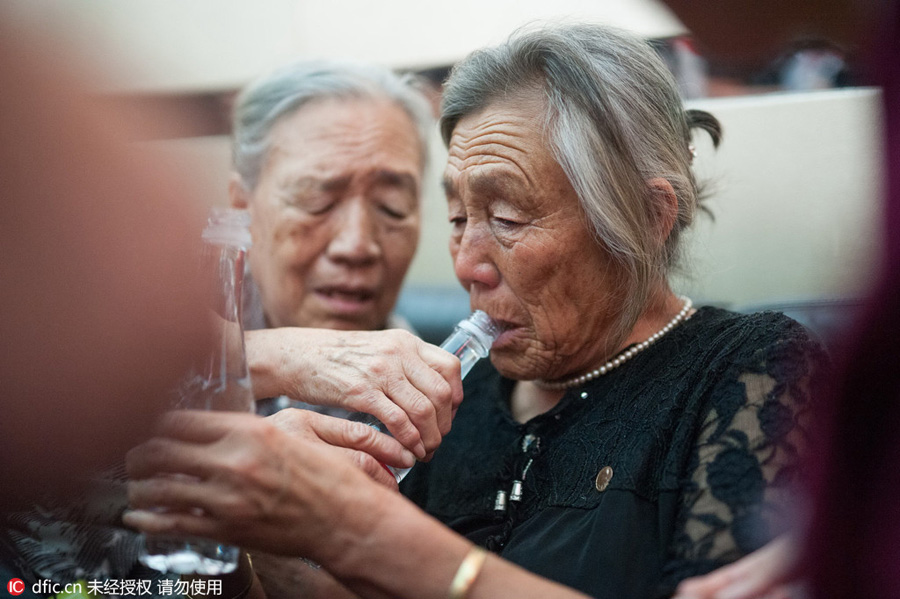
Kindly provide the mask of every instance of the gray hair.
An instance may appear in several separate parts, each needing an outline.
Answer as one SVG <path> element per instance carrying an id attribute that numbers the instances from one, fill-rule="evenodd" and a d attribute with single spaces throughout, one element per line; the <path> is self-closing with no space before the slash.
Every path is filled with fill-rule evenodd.
<path id="1" fill-rule="evenodd" d="M 294 113 L 308 102 L 324 99 L 374 99 L 383 98 L 393 102 L 408 114 L 417 131 L 421 148 L 422 164 L 426 165 L 428 152 L 428 138 L 434 122 L 430 105 L 420 90 L 420 82 L 412 75 L 399 75 L 384 67 L 370 64 L 322 60 L 297 62 L 279 69 L 249 85 L 238 95 L 233 112 L 232 145 L 233 164 L 245 187 L 250 190 L 256 187 L 269 147 L 269 133 L 279 120 Z"/>
<path id="2" fill-rule="evenodd" d="M 654 283 L 666 279 L 677 258 L 680 233 L 692 222 L 701 198 L 691 167 L 691 129 L 696 126 L 707 130 L 717 146 L 722 133 L 717 119 L 701 111 L 685 111 L 670 72 L 648 43 L 624 32 L 599 25 L 554 25 L 518 30 L 503 45 L 474 52 L 454 67 L 446 84 L 442 103 L 441 134 L 447 144 L 459 120 L 497 100 L 512 99 L 532 89 L 545 96 L 545 112 L 541 125 L 552 151 L 578 196 L 585 218 L 596 240 L 610 253 L 625 275 L 623 288 L 614 291 L 623 309 L 617 333 L 624 336 L 646 306 Z M 669 212 L 664 195 L 654 192 L 648 181 L 659 176 L 671 184 L 679 205 L 674 225 L 662 248 L 654 234 L 665 214 Z"/>

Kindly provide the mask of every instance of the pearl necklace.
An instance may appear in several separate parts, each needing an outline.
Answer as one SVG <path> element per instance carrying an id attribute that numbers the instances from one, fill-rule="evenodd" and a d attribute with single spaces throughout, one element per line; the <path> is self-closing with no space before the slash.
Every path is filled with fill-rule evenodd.
<path id="1" fill-rule="evenodd" d="M 624 363 L 653 344 L 683 321 L 689 318 L 692 302 L 690 298 L 681 295 L 680 299 L 685 303 L 677 315 L 662 328 L 644 341 L 625 350 L 595 370 L 573 378 L 561 381 L 547 381 L 539 379 L 532 382 L 541 389 L 550 390 L 560 390 L 578 386 L 586 382 L 603 375 Z"/>

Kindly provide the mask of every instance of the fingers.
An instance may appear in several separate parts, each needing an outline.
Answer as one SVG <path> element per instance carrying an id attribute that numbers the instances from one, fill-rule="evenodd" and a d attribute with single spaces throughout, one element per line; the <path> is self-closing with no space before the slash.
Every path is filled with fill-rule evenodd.
<path id="1" fill-rule="evenodd" d="M 143 510 L 134 510 L 123 513 L 123 521 L 126 525 L 146 533 L 155 534 L 171 534 L 186 535 L 227 540 L 225 527 L 210 518 L 201 515 L 186 513 L 166 513 Z"/>
<path id="2" fill-rule="evenodd" d="M 412 389 L 409 384 L 395 383 L 391 387 L 380 390 L 371 390 L 363 403 L 357 409 L 378 419 L 395 439 L 420 459 L 427 456 L 426 439 L 431 446 L 436 440 L 439 444 L 440 434 L 434 420 L 429 421 L 427 417 L 422 416 L 425 405 L 430 403 Z M 418 426 L 413 422 L 411 414 L 417 414 Z M 419 406 L 413 409 L 413 405 Z"/>
<path id="3" fill-rule="evenodd" d="M 313 438 L 317 441 L 323 442 L 348 458 L 377 482 L 396 490 L 398 488 L 395 476 L 387 467 L 410 468 L 415 464 L 415 456 L 395 439 L 378 431 L 373 427 L 364 423 L 329 416 L 305 410 L 288 409 L 266 418 L 283 431 L 295 437 Z"/>
<path id="4" fill-rule="evenodd" d="M 186 513 L 196 515 L 207 515 L 233 522 L 256 521 L 274 514 L 283 500 L 288 487 L 288 480 L 283 478 L 277 488 L 270 483 L 272 477 L 267 477 L 267 482 L 261 482 L 248 477 L 232 476 L 227 471 L 224 475 L 205 480 L 182 477 L 159 477 L 129 482 L 128 491 L 129 505 L 133 508 L 151 508 L 155 511 L 161 510 L 168 513 Z"/>
<path id="5" fill-rule="evenodd" d="M 791 577 L 796 565 L 796 555 L 790 537 L 780 537 L 758 550 L 731 564 L 723 567 L 709 574 L 685 580 L 677 588 L 675 599 L 700 599 L 704 598 L 729 599 L 759 599 L 770 595 L 777 597 L 786 592 L 794 593 L 788 597 L 801 596 L 802 585 L 783 585 Z"/>
<path id="6" fill-rule="evenodd" d="M 322 441 L 330 445 L 359 451 L 369 454 L 377 461 L 395 467 L 410 468 L 415 462 L 415 456 L 398 441 L 365 423 L 330 416 L 306 410 L 285 409 L 265 419 L 290 436 Z"/>
<path id="7" fill-rule="evenodd" d="M 304 409 L 290 408 L 286 408 L 264 418 L 266 422 L 272 424 L 282 431 L 294 437 L 307 438 L 314 434 L 311 419 L 311 414 L 318 416 L 323 415 Z"/>
<path id="8" fill-rule="evenodd" d="M 457 358 L 441 348 L 424 342 L 420 342 L 419 353 L 422 359 L 435 371 L 440 375 L 444 382 L 436 381 L 436 386 L 431 393 L 420 387 L 426 395 L 440 396 L 444 394 L 449 395 L 451 411 L 456 411 L 463 399 L 463 388 L 460 373 L 460 362 Z M 443 388 L 444 384 L 449 385 L 449 390 Z"/>
<path id="9" fill-rule="evenodd" d="M 401 414 L 388 405 L 378 406 L 378 398 L 371 398 L 371 410 L 364 410 L 376 415 L 394 436 L 415 452 L 421 460 L 438 447 L 442 439 L 450 430 L 453 416 L 462 398 L 462 386 L 459 373 L 460 365 L 458 359 L 437 347 L 404 333 L 396 342 L 402 375 L 389 377 L 381 388 L 389 401 L 403 409 Z M 420 437 L 424 451 L 418 451 L 408 443 L 408 432 L 406 428 L 411 423 Z"/>
<path id="10" fill-rule="evenodd" d="M 688 579 L 680 583 L 677 589 L 676 597 L 692 598 L 713 597 L 715 593 L 737 580 L 741 580 L 741 573 L 743 570 L 743 564 L 740 559 L 738 562 L 722 567 L 708 574 Z"/>
<path id="11" fill-rule="evenodd" d="M 236 431 L 259 431 L 267 427 L 262 418 L 252 414 L 204 411 L 179 410 L 167 414 L 162 418 L 157 431 L 158 436 L 132 450 L 127 454 L 126 465 L 129 475 L 133 479 L 145 478 L 159 474 L 176 473 L 203 478 L 215 470 L 216 466 L 211 459 L 214 455 L 204 451 L 203 445 L 220 442 Z"/>
<path id="12" fill-rule="evenodd" d="M 406 356 L 403 365 L 407 381 L 415 392 L 415 402 L 411 403 L 409 412 L 412 420 L 419 427 L 422 422 L 436 423 L 437 443 L 431 440 L 425 442 L 426 448 L 430 451 L 437 447 L 441 438 L 450 431 L 454 403 L 452 377 L 447 378 L 438 368 L 452 374 L 455 365 L 457 382 L 459 376 L 458 360 L 446 352 L 422 342 L 418 342 L 416 356 Z"/>
<path id="13" fill-rule="evenodd" d="M 758 599 L 809 599 L 810 595 L 808 588 L 805 584 L 798 582 L 788 584 L 780 585 L 772 589 L 766 594 Z"/>
<path id="14" fill-rule="evenodd" d="M 270 473 L 259 473 L 264 468 L 261 464 L 254 472 L 253 476 L 231 471 L 223 467 L 208 479 L 179 476 L 159 476 L 147 479 L 130 481 L 128 487 L 129 503 L 133 509 L 151 508 L 155 511 L 161 510 L 168 514 L 204 515 L 229 522 L 256 521 L 275 513 L 289 487 L 289 480 L 284 478 L 280 468 L 269 469 Z M 398 485 L 393 473 L 370 455 L 359 451 L 338 447 L 320 446 L 338 459 L 351 462 L 378 483 L 396 492 Z M 332 460 L 321 453 L 314 455 L 306 453 L 316 460 Z"/>
<path id="15" fill-rule="evenodd" d="M 165 438 L 155 438 L 129 451 L 126 457 L 126 467 L 129 477 L 134 480 L 144 479 L 161 474 L 171 474 L 176 473 L 201 478 L 208 476 L 212 471 L 212 467 L 207 461 L 208 453 L 200 446 Z"/>
<path id="16" fill-rule="evenodd" d="M 326 442 L 320 437 L 367 448 L 383 457 L 403 453 L 397 442 L 362 425 L 308 412 L 291 425 L 299 434 L 289 434 L 265 419 L 252 419 L 212 443 L 192 443 L 170 438 L 156 439 L 138 449 L 130 456 L 130 469 L 139 475 L 190 472 L 197 477 L 165 476 L 133 479 L 129 484 L 129 499 L 135 510 L 124 517 L 126 524 L 150 533 L 183 534 L 212 538 L 241 545 L 254 545 L 267 550 L 294 552 L 298 546 L 303 550 L 322 540 L 323 532 L 316 518 L 331 522 L 343 515 L 342 509 L 331 509 L 333 501 L 370 492 L 365 475 L 396 492 L 397 481 L 371 454 Z M 412 463 L 412 457 L 406 453 L 404 463 Z"/>
<path id="17" fill-rule="evenodd" d="M 460 373 L 460 362 L 456 357 L 436 346 L 421 342 L 419 346 L 420 357 L 432 368 L 427 371 L 430 380 L 418 383 L 420 389 L 430 400 L 435 407 L 441 438 L 450 432 L 452 421 L 463 398 L 463 391 Z M 426 445 L 427 455 L 422 461 L 429 461 L 437 445 Z"/>
<path id="18" fill-rule="evenodd" d="M 128 485 L 128 493 L 129 505 L 133 508 L 163 508 L 168 511 L 181 512 L 192 512 L 199 509 L 205 512 L 214 513 L 218 511 L 210 502 L 210 498 L 216 496 L 210 494 L 207 483 L 197 479 L 190 479 L 166 477 L 159 477 L 143 480 L 131 480 Z"/>
<path id="19" fill-rule="evenodd" d="M 339 449 L 353 461 L 355 465 L 365 472 L 371 478 L 376 482 L 395 491 L 399 491 L 399 485 L 393 473 L 382 463 L 381 463 L 368 454 L 363 452 L 344 449 Z"/>
<path id="20" fill-rule="evenodd" d="M 313 413 L 311 418 L 314 430 L 319 439 L 331 445 L 352 449 L 369 455 L 379 462 L 393 466 L 405 468 L 412 467 L 415 463 L 415 456 L 395 439 L 364 423 L 330 417 Z"/>
<path id="21" fill-rule="evenodd" d="M 261 420 L 258 416 L 252 414 L 221 411 L 178 410 L 166 413 L 158 424 L 157 435 L 197 443 L 209 443 L 217 441 L 239 426 L 245 421 L 251 422 Z"/>

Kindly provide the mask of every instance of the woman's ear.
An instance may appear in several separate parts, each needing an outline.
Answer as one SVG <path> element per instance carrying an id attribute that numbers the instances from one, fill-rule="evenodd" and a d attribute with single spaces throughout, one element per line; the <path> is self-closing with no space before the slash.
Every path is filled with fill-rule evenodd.
<path id="1" fill-rule="evenodd" d="M 249 205 L 249 193 L 243 183 L 241 176 L 237 172 L 232 172 L 229 178 L 228 189 L 229 199 L 231 207 L 237 209 L 247 209 Z"/>
<path id="2" fill-rule="evenodd" d="M 669 237 L 676 222 L 678 214 L 678 198 L 670 182 L 663 177 L 657 177 L 647 181 L 655 212 L 655 229 L 660 245 L 664 244 Z"/>

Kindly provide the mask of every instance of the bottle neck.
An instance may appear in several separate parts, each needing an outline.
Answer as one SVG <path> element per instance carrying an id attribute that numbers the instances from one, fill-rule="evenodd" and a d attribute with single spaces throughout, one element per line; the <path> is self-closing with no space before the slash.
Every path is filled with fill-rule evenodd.
<path id="1" fill-rule="evenodd" d="M 248 376 L 244 344 L 244 334 L 242 322 L 242 290 L 244 273 L 245 249 L 227 245 L 207 244 L 204 272 L 210 274 L 209 304 L 215 332 L 217 337 L 213 360 L 208 366 L 207 370 L 222 370 L 227 372 L 229 377 L 243 377 Z"/>
<path id="2" fill-rule="evenodd" d="M 245 266 L 246 252 L 243 248 L 225 245 L 207 244 L 205 248 L 201 269 L 202 274 L 210 277 L 209 286 L 209 305 L 216 315 L 226 321 L 240 324 L 242 315 L 242 292 Z"/>

